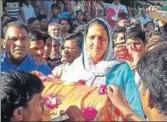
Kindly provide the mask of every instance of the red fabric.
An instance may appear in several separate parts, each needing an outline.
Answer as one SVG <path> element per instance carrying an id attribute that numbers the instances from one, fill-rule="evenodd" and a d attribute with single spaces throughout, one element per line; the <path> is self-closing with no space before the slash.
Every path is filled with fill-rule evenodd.
<path id="1" fill-rule="evenodd" d="M 107 8 L 106 11 L 106 18 L 111 27 L 115 27 L 117 22 L 117 21 L 112 20 L 112 17 L 116 16 L 114 15 L 116 14 L 114 9 L 112 8 Z M 119 12 L 118 13 L 124 12 L 122 11 L 124 10 L 119 10 Z"/>

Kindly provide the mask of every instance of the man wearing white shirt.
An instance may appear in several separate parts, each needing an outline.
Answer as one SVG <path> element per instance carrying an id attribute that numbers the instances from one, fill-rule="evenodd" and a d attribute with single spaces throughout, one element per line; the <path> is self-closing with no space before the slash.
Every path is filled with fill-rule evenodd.
<path id="1" fill-rule="evenodd" d="M 29 18 L 34 17 L 36 17 L 35 12 L 33 6 L 29 3 L 31 3 L 31 1 L 27 1 L 24 3 L 23 4 L 21 8 L 21 14 L 24 22 L 27 22 Z"/>
<path id="2" fill-rule="evenodd" d="M 64 81 L 66 81 L 67 85 L 70 82 L 70 83 L 74 81 L 67 81 L 67 80 L 70 76 L 71 79 L 71 75 L 70 73 L 72 69 L 73 71 L 73 67 L 70 65 L 81 55 L 82 41 L 82 35 L 83 37 L 82 33 L 78 32 L 78 33 L 71 34 L 65 37 L 64 40 L 64 44 L 63 44 L 61 53 L 62 57 L 62 62 L 64 62 L 60 65 L 54 68 L 54 71 L 53 69 L 52 73 L 55 77 Z"/>

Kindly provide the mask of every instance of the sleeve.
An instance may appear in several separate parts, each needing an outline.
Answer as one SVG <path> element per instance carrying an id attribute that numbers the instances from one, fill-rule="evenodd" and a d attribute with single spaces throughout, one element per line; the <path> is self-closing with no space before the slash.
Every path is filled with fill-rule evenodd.
<path id="1" fill-rule="evenodd" d="M 163 41 L 167 41 L 167 24 L 163 25 L 165 26 L 160 27 L 161 34 L 161 38 Z"/>
<path id="2" fill-rule="evenodd" d="M 63 69 L 62 65 L 55 67 L 52 71 L 52 73 L 55 77 L 60 79 L 63 71 Z"/>
<path id="3" fill-rule="evenodd" d="M 123 6 L 123 11 L 126 13 L 128 13 L 128 11 L 126 7 L 127 6 Z"/>
<path id="4" fill-rule="evenodd" d="M 125 68 L 123 72 L 124 87 L 123 90 L 124 88 L 124 93 L 132 108 L 139 116 L 144 117 L 144 112 L 143 114 L 142 106 L 140 98 L 136 84 L 135 85 L 134 75 L 132 71 L 128 65 L 125 65 Z"/>
<path id="5" fill-rule="evenodd" d="M 113 84 L 123 89 L 125 97 L 126 97 L 129 103 L 132 108 L 139 116 L 144 117 L 144 114 L 142 109 L 142 105 L 140 99 L 139 93 L 138 92 L 137 87 L 134 80 L 134 75 L 128 64 L 124 63 L 123 63 L 121 64 L 120 64 L 114 67 L 111 71 L 107 77 L 106 81 L 107 85 L 112 84 Z"/>

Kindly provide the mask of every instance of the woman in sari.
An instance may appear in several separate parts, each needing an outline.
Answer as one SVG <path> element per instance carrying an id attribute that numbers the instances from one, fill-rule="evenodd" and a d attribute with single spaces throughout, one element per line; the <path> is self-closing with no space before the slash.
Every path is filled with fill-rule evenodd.
<path id="1" fill-rule="evenodd" d="M 85 33 L 85 37 L 83 43 L 83 51 L 80 57 L 79 57 L 73 62 L 68 70 L 68 71 L 63 74 L 65 77 L 61 80 L 65 81 L 65 84 L 70 84 L 74 82 L 85 81 L 85 84 L 89 86 L 95 86 L 99 87 L 102 85 L 107 85 L 114 84 L 122 88 L 127 99 L 132 108 L 136 113 L 142 117 L 144 116 L 138 91 L 134 81 L 134 78 L 133 73 L 128 64 L 115 60 L 113 60 L 113 43 L 111 37 L 110 27 L 107 22 L 106 23 L 103 19 L 97 18 L 95 18 L 88 23 Z"/>

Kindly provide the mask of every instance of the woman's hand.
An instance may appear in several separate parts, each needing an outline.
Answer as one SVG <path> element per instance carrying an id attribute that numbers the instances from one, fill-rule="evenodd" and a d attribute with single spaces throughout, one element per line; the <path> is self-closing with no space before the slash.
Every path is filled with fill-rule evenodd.
<path id="1" fill-rule="evenodd" d="M 125 97 L 123 94 L 123 93 L 122 89 L 119 88 L 114 85 L 110 85 L 112 86 L 107 87 L 107 90 L 109 98 L 111 101 L 123 114 L 125 116 L 130 115 L 128 114 L 133 113 L 132 110 Z"/>
<path id="2" fill-rule="evenodd" d="M 132 62 L 133 60 L 132 56 L 129 54 L 128 49 L 127 49 L 125 44 L 122 44 L 116 47 L 115 48 L 114 54 L 118 60 L 127 61 Z"/>
<path id="3" fill-rule="evenodd" d="M 151 6 L 147 9 L 145 10 L 150 14 L 152 12 L 158 11 L 162 11 L 162 7 L 160 6 Z M 160 27 L 164 26 L 166 23 L 166 22 L 159 20 L 159 22 L 158 22 Z M 156 18 L 155 17 L 155 19 L 156 19 Z"/>
<path id="4" fill-rule="evenodd" d="M 35 70 L 31 72 L 32 74 L 38 77 L 42 77 L 45 76 L 45 75 L 38 71 Z"/>
<path id="5" fill-rule="evenodd" d="M 123 91 L 119 88 L 114 85 L 110 85 L 112 86 L 107 87 L 107 91 L 109 96 L 109 98 L 114 105 L 119 109 L 128 121 L 145 121 L 145 120 L 137 115 L 131 108 L 123 94 Z"/>

